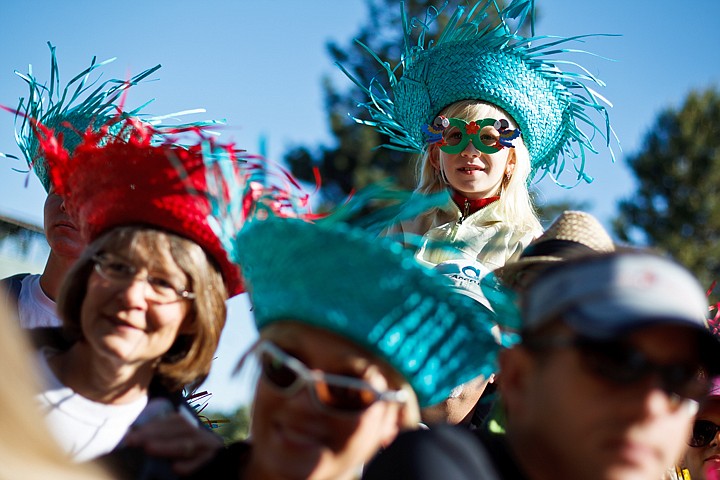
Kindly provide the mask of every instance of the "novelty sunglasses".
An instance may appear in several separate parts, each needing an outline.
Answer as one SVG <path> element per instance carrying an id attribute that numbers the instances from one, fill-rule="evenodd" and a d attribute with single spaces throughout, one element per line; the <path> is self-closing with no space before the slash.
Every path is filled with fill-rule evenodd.
<path id="1" fill-rule="evenodd" d="M 439 115 L 431 125 L 426 125 L 424 129 L 428 143 L 436 143 L 443 152 L 451 154 L 458 154 L 465 150 L 470 141 L 479 152 L 490 154 L 495 153 L 506 147 L 514 148 L 512 141 L 521 135 L 521 130 L 509 128 L 509 122 L 505 119 L 498 120 L 491 118 L 481 119 L 469 122 L 458 118 L 447 118 Z"/>

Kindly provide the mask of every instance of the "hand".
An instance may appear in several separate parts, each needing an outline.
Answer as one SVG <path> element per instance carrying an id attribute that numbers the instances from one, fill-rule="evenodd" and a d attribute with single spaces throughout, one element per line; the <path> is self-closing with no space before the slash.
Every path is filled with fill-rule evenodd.
<path id="1" fill-rule="evenodd" d="M 210 431 L 192 424 L 179 413 L 172 413 L 161 418 L 151 420 L 139 427 L 129 432 L 124 439 L 124 446 L 143 448 L 148 455 L 169 460 L 172 464 L 174 471 L 180 475 L 187 475 L 193 472 L 216 455 L 223 446 L 223 439 Z"/>

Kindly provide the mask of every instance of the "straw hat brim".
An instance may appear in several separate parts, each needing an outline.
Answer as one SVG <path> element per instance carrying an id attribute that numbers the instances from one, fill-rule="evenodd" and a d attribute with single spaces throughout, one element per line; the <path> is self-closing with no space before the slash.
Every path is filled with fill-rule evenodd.
<path id="1" fill-rule="evenodd" d="M 532 257 L 522 258 L 516 261 L 510 262 L 499 268 L 494 271 L 495 275 L 507 286 L 514 287 L 519 279 L 519 275 L 527 271 L 532 267 L 548 266 L 555 263 L 563 260 L 563 258 L 556 256 L 538 256 Z"/>

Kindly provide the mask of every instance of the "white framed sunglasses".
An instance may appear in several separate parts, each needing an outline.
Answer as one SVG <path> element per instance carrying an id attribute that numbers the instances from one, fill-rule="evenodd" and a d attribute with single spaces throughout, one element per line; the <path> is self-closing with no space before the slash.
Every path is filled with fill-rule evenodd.
<path id="1" fill-rule="evenodd" d="M 379 391 L 363 380 L 353 377 L 326 373 L 321 371 L 311 369 L 300 360 L 292 356 L 273 343 L 267 340 L 262 340 L 249 352 L 255 355 L 258 361 L 262 379 L 270 386 L 287 397 L 295 395 L 301 388 L 306 387 L 310 390 L 312 398 L 319 407 L 334 413 L 342 413 L 357 414 L 361 413 L 378 401 L 405 403 L 408 399 L 407 392 L 400 390 Z"/>

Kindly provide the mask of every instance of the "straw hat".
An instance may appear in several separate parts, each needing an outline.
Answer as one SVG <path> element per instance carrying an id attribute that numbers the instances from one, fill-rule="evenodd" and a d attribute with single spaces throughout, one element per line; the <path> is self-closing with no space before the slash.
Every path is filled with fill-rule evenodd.
<path id="1" fill-rule="evenodd" d="M 323 329 L 345 338 L 385 360 L 411 384 L 422 408 L 445 400 L 453 388 L 481 375 L 488 376 L 497 370 L 496 357 L 500 348 L 492 331 L 498 319 L 488 308 L 480 308 L 475 299 L 454 292 L 450 281 L 440 273 L 417 263 L 410 253 L 397 243 L 382 239 L 344 223 L 328 219 L 312 223 L 297 219 L 270 217 L 266 220 L 254 220 L 247 223 L 238 234 L 234 261 L 238 261 L 253 306 L 254 320 L 259 331 L 276 322 L 289 320 Z"/>
<path id="2" fill-rule="evenodd" d="M 34 127 L 34 120 L 53 130 L 56 137 L 71 156 L 82 140 L 82 133 L 88 130 L 98 130 L 105 125 L 121 111 L 127 116 L 137 116 L 140 109 L 129 111 L 123 110 L 122 95 L 131 87 L 138 84 L 160 68 L 160 64 L 148 69 L 128 80 L 110 79 L 100 82 L 100 77 L 90 80 L 91 73 L 113 61 L 114 59 L 98 62 L 93 58 L 90 66 L 78 74 L 63 87 L 60 83 L 60 75 L 56 54 L 56 47 L 48 42 L 51 54 L 50 81 L 41 81 L 32 74 L 32 69 L 26 74 L 15 73 L 29 85 L 29 95 L 20 99 L 16 121 L 19 128 L 16 132 L 16 139 L 29 167 L 35 172 L 46 192 L 50 190 L 51 182 L 46 161 L 38 137 L 38 129 Z M 119 129 L 109 127 L 108 135 L 117 134 Z M 92 91 L 84 96 L 80 96 L 81 92 Z"/>
<path id="3" fill-rule="evenodd" d="M 205 162 L 208 156 L 231 165 L 237 163 L 239 152 L 231 145 L 220 144 L 202 135 L 202 129 L 197 131 L 198 143 L 187 148 L 171 142 L 172 135 L 167 135 L 165 143 L 157 144 L 156 129 L 143 122 L 119 115 L 95 132 L 89 130 L 82 133 L 82 141 L 71 154 L 52 130 L 40 124 L 39 149 L 49 168 L 49 176 L 55 191 L 63 197 L 65 207 L 88 243 L 116 227 L 128 225 L 145 225 L 177 234 L 195 242 L 217 262 L 230 295 L 242 293 L 238 267 L 230 261 L 226 252 L 208 220 L 211 207 L 204 193 L 208 191 Z M 107 129 L 115 125 L 121 125 L 118 136 L 107 136 Z"/>
<path id="4" fill-rule="evenodd" d="M 509 262 L 503 267 L 495 270 L 495 274 L 508 286 L 517 287 L 523 274 L 530 269 L 544 266 L 548 264 L 594 253 L 602 253 L 613 252 L 615 248 L 613 241 L 597 219 L 588 213 L 580 211 L 564 211 L 550 226 L 543 234 L 528 245 L 517 261 Z"/>
<path id="5" fill-rule="evenodd" d="M 419 153 L 425 151 L 429 139 L 425 133 L 436 117 L 447 107 L 458 101 L 471 100 L 488 102 L 505 110 L 518 125 L 531 159 L 530 179 L 539 169 L 555 178 L 567 164 L 574 162 L 578 180 L 592 181 L 584 172 L 586 154 L 599 152 L 599 139 L 608 147 L 611 136 L 610 121 L 603 98 L 592 89 L 593 83 L 603 87 L 603 82 L 581 68 L 565 71 L 560 68 L 569 64 L 560 58 L 563 53 L 577 51 L 570 43 L 582 37 L 565 38 L 542 36 L 525 37 L 511 26 L 517 24 L 518 29 L 534 17 L 534 2 L 526 0 L 513 0 L 503 9 L 498 9 L 497 2 L 471 1 L 468 6 L 458 6 L 437 36 L 437 40 L 429 41 L 433 24 L 444 8 L 430 7 L 424 17 L 411 18 L 402 10 L 404 50 L 398 61 L 380 65 L 388 77 L 389 89 L 384 88 L 376 76 L 367 85 L 344 68 L 345 74 L 364 91 L 366 101 L 360 104 L 371 118 L 355 117 L 356 121 L 374 127 L 380 134 L 389 136 L 388 148 Z M 484 23 L 488 17 L 499 19 L 493 27 Z M 379 58 L 368 46 L 364 48 L 377 59 Z"/>

